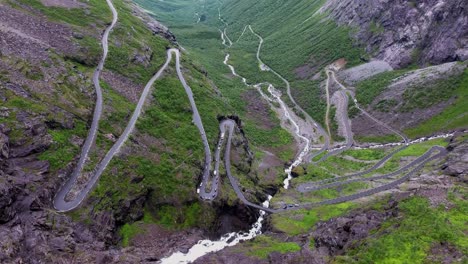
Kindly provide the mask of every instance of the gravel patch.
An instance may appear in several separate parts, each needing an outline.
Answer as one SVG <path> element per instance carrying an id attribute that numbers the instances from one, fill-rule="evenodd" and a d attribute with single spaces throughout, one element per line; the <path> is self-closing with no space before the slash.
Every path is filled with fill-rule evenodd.
<path id="1" fill-rule="evenodd" d="M 338 77 L 344 81 L 349 84 L 354 84 L 365 79 L 367 79 L 377 74 L 388 71 L 392 71 L 393 69 L 390 64 L 384 61 L 379 60 L 375 60 L 343 71 L 338 74 Z"/>

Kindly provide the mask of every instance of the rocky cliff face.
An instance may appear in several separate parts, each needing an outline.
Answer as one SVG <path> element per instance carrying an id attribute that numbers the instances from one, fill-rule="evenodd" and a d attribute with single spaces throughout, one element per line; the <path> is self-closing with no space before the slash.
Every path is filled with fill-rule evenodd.
<path id="1" fill-rule="evenodd" d="M 123 251 L 110 250 L 109 246 L 118 244 L 120 239 L 116 229 L 121 225 L 142 218 L 146 196 L 144 192 L 121 199 L 118 210 L 99 210 L 94 207 L 99 201 L 88 201 L 90 212 L 87 219 L 83 220 L 78 213 L 61 214 L 53 209 L 52 201 L 59 187 L 72 170 L 86 133 L 76 133 L 81 125 L 85 131 L 93 109 L 94 95 L 91 78 L 94 67 L 102 52 L 98 41 L 106 24 L 104 11 L 97 18 L 89 16 L 90 21 L 80 21 L 87 26 L 73 26 L 65 22 L 72 19 L 60 17 L 49 17 L 36 8 L 24 3 L 29 1 L 11 1 L 12 5 L 0 2 L 0 238 L 0 263 L 64 263 L 79 262 L 104 263 L 117 262 L 120 256 L 129 255 L 129 263 L 142 263 L 149 251 L 156 252 L 156 258 L 175 248 L 174 244 L 182 246 L 202 238 L 202 230 L 187 230 L 180 232 L 161 231 L 165 238 L 152 242 L 145 250 L 127 254 Z M 140 85 L 127 76 L 106 69 L 102 79 L 123 96 L 136 95 Z M 122 8 L 118 9 L 122 16 L 138 15 L 149 26 L 152 32 L 174 43 L 176 39 L 165 27 L 150 19 L 135 7 L 132 14 Z M 255 217 L 250 209 L 236 204 L 226 209 L 233 215 L 237 214 L 251 216 L 247 221 L 240 220 L 236 228 L 243 228 Z M 74 1 L 47 1 L 57 9 L 56 14 L 69 11 L 74 8 L 84 8 L 83 13 L 89 15 L 91 7 L 87 4 L 57 8 L 63 4 L 73 4 Z M 127 60 L 146 66 L 153 56 L 130 53 Z M 115 123 L 115 129 L 122 129 L 122 124 Z M 223 205 L 219 205 L 221 214 L 226 212 L 221 210 Z M 161 55 L 165 56 L 164 46 Z M 127 7 L 119 1 L 114 2 Z M 112 113 L 112 106 L 107 106 Z M 115 95 L 114 100 L 120 99 Z"/>
<path id="2" fill-rule="evenodd" d="M 464 183 L 468 183 L 468 142 L 463 136 L 453 139 L 448 147 L 449 153 L 446 164 L 443 168 L 443 172 L 448 175 L 460 178 Z"/>
<path id="3" fill-rule="evenodd" d="M 93 230 L 82 224 L 76 223 L 68 216 L 54 213 L 49 207 L 60 178 L 51 177 L 49 170 L 49 162 L 38 159 L 38 155 L 52 145 L 52 138 L 47 132 L 44 116 L 34 116 L 24 112 L 16 113 L 18 118 L 17 130 L 19 126 L 24 136 L 19 140 L 10 141 L 11 130 L 4 123 L 0 127 L 0 233 L 2 238 L 0 245 L 0 263 L 35 263 L 40 260 L 52 263 L 67 259 L 62 257 L 73 252 L 86 251 L 90 252 L 103 250 L 105 244 L 102 239 L 111 239 L 112 224 L 103 219 L 101 227 L 98 220 L 94 225 L 101 228 Z M 74 123 L 54 123 L 58 125 L 68 126 Z M 99 232 L 104 235 L 100 238 Z"/>
<path id="4" fill-rule="evenodd" d="M 450 196 L 463 195 L 464 191 L 457 192 L 452 190 L 465 189 L 466 175 L 466 166 L 463 162 L 466 158 L 466 143 L 462 136 L 458 135 L 452 138 L 448 149 L 450 153 L 445 161 L 436 164 L 420 176 L 412 179 L 398 188 L 370 199 L 364 198 L 358 201 L 359 205 L 351 211 L 340 216 L 317 222 L 306 232 L 295 235 L 286 234 L 269 225 L 264 235 L 271 237 L 283 242 L 293 242 L 300 246 L 300 250 L 288 253 L 271 252 L 261 259 L 252 254 L 252 244 L 245 243 L 214 253 L 210 253 L 195 261 L 195 263 L 303 263 L 323 264 L 328 263 L 351 263 L 361 260 L 352 255 L 377 239 L 395 231 L 408 215 L 405 205 L 410 199 L 421 197 L 428 200 L 427 211 L 437 208 L 444 208 L 448 212 L 454 208 L 454 203 Z M 466 259 L 460 251 L 448 243 L 434 243 L 427 253 L 427 263 L 453 263 L 462 262 Z M 294 214 L 290 219 L 295 219 Z M 444 171 L 446 175 L 440 174 Z"/>
<path id="5" fill-rule="evenodd" d="M 218 236 L 223 233 L 247 229 L 257 216 L 258 212 L 240 203 L 234 196 L 229 194 L 206 207 L 210 217 L 194 216 L 203 219 L 206 228 L 200 227 L 174 231 L 155 224 L 141 227 L 145 232 L 131 241 L 135 247 L 112 249 L 120 244 L 119 226 L 141 220 L 150 203 L 156 213 L 160 206 L 168 205 L 176 208 L 197 200 L 195 189 L 196 182 L 186 182 L 193 190 L 188 198 L 177 194 L 176 200 L 157 198 L 149 203 L 151 188 L 142 188 L 113 200 L 115 207 L 104 207 L 103 199 L 114 195 L 110 192 L 87 199 L 79 210 L 66 214 L 55 212 L 52 201 L 58 189 L 71 172 L 83 143 L 93 108 L 94 92 L 91 76 L 102 52 L 98 41 L 106 24 L 104 17 L 99 16 L 96 22 L 85 26 L 73 26 L 57 18 L 53 19 L 26 4 L 11 6 L 0 3 L 0 90 L 0 237 L 0 263 L 138 263 L 157 260 L 173 251 L 183 251 L 207 236 Z M 133 47 L 121 55 L 124 62 L 128 61 L 130 66 L 142 65 L 141 69 L 154 73 L 149 67 L 156 65 L 154 56 L 166 56 L 165 45 L 160 52 L 148 47 L 148 42 L 156 39 L 166 45 L 176 45 L 175 38 L 166 27 L 153 20 L 131 3 L 113 1 L 118 7 L 120 19 L 117 27 L 111 34 L 111 47 L 118 46 L 125 50 L 125 39 L 113 39 L 122 29 L 125 18 L 136 16 L 149 28 L 146 40 L 139 49 Z M 104 95 L 113 89 L 114 96 L 105 101 L 106 105 L 103 113 L 115 118 L 116 109 L 125 111 L 126 105 L 113 106 L 113 101 L 124 102 L 136 102 L 141 92 L 141 83 L 112 69 L 106 68 L 101 76 Z M 238 160 L 233 162 L 234 167 L 247 174 L 251 171 L 252 159 L 247 140 L 241 133 L 237 133 L 235 153 Z M 132 141 L 121 153 L 123 157 L 143 151 L 149 156 L 146 147 L 157 145 L 157 139 L 135 132 Z M 125 125 L 126 111 L 121 121 L 111 123 L 112 131 L 100 132 L 110 145 Z M 140 186 L 143 179 L 130 165 L 123 165 L 133 173 L 126 178 L 131 178 L 129 185 Z M 265 198 L 254 190 L 248 198 L 261 201 Z M 116 50 L 111 50 L 106 64 L 116 60 Z M 72 8 L 84 8 L 89 15 L 90 4 L 83 4 Z M 196 175 L 201 168 L 192 167 L 191 173 Z M 111 191 L 117 193 L 122 190 L 115 186 Z M 58 4 L 73 4 L 73 1 L 63 1 Z M 57 13 L 64 12 L 71 9 L 58 9 Z M 56 1 L 47 1 L 56 7 Z M 101 147 L 98 139 L 96 150 Z M 139 25 L 137 19 L 130 22 Z M 158 35 L 152 39 L 151 33 Z"/>
<path id="6" fill-rule="evenodd" d="M 432 0 L 414 1 L 400 0 L 396 1 L 380 0 L 329 0 L 321 10 L 321 12 L 330 12 L 330 16 L 341 25 L 345 25 L 357 28 L 354 37 L 361 44 L 366 47 L 367 52 L 374 57 L 388 62 L 394 67 L 399 68 L 404 67 L 412 63 L 427 64 L 440 64 L 446 62 L 458 60 L 464 61 L 468 59 L 468 2 L 463 0 Z"/>

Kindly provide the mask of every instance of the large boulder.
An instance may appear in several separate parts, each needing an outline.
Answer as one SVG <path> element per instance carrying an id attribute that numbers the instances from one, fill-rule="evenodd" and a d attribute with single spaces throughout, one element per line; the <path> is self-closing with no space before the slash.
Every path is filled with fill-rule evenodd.
<path id="1" fill-rule="evenodd" d="M 461 137 L 457 138 L 454 138 L 448 147 L 449 153 L 447 157 L 447 160 L 442 171 L 447 175 L 458 177 L 465 182 L 468 182 L 468 142 Z"/>

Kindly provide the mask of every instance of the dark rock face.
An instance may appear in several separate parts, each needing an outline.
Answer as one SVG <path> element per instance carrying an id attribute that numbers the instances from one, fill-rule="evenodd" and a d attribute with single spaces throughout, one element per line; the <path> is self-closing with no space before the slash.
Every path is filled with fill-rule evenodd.
<path id="1" fill-rule="evenodd" d="M 449 152 L 446 163 L 444 166 L 443 172 L 447 175 L 458 177 L 464 182 L 468 182 L 468 141 L 458 140 L 455 139 L 449 144 L 448 148 Z"/>
<path id="2" fill-rule="evenodd" d="M 4 125 L 0 125 L 0 238 L 0 263 L 67 263 L 71 261 L 99 263 L 101 256 L 107 257 L 111 254 L 108 249 L 108 244 L 115 242 L 116 221 L 114 215 L 103 212 L 90 216 L 93 224 L 89 226 L 75 221 L 69 216 L 55 212 L 52 208 L 51 202 L 62 179 L 49 172 L 49 163 L 38 159 L 38 155 L 49 147 L 53 143 L 47 130 L 46 117 L 19 111 L 17 115 L 18 122 L 15 129 L 21 129 L 22 137 L 11 140 L 9 136 L 11 130 Z M 122 217 L 139 217 L 133 215 L 131 210 L 139 201 L 131 201 L 122 206 Z M 63 169 L 63 174 L 68 174 L 69 167 Z M 73 127 L 73 122 L 64 125 Z M 80 254 L 79 260 L 73 255 Z"/>
<path id="3" fill-rule="evenodd" d="M 145 67 L 149 66 L 153 55 L 153 52 L 150 47 L 145 47 L 144 49 L 134 53 L 132 60 L 133 63 L 138 64 L 144 65 Z"/>
<path id="4" fill-rule="evenodd" d="M 138 17 L 144 21 L 146 25 L 155 35 L 159 35 L 167 39 L 173 43 L 177 43 L 177 41 L 175 35 L 164 25 L 154 19 L 147 13 L 137 5 L 133 3 L 132 7 L 133 15 Z"/>
<path id="5" fill-rule="evenodd" d="M 4 249 L 0 253 L 0 263 L 11 263 L 17 260 L 22 260 L 28 263 L 34 263 L 33 255 L 45 257 L 47 254 L 65 252 L 74 252 L 77 242 L 71 238 L 75 233 L 84 239 L 89 232 L 79 225 L 74 223 L 66 216 L 52 213 L 48 210 L 44 210 L 54 195 L 54 185 L 47 181 L 49 166 L 48 162 L 37 159 L 37 154 L 48 148 L 52 142 L 44 122 L 44 117 L 31 115 L 25 112 L 17 112 L 18 126 L 22 127 L 24 136 L 20 140 L 11 141 L 8 136 L 9 130 L 4 125 L 0 129 L 0 225 L 0 235 L 2 239 L 0 246 Z M 91 236 L 88 242 L 93 241 Z"/>
<path id="6" fill-rule="evenodd" d="M 136 194 L 124 200 L 112 211 L 101 212 L 93 209 L 93 201 L 89 201 L 90 214 L 86 221 L 78 222 L 76 218 L 66 214 L 57 213 L 52 207 L 52 200 L 63 179 L 50 172 L 48 162 L 39 159 L 39 155 L 51 146 L 52 140 L 49 130 L 53 129 L 74 128 L 74 118 L 58 118 L 62 116 L 67 117 L 67 112 L 61 112 L 53 117 L 18 109 L 10 109 L 16 116 L 15 131 L 22 136 L 13 135 L 12 130 L 4 124 L 0 124 L 0 238 L 0 248 L 5 249 L 0 251 L 0 263 L 68 263 L 75 261 L 82 263 L 141 263 L 147 261 L 157 260 L 175 250 L 186 250 L 203 237 L 204 230 L 196 229 L 180 232 L 153 230 L 150 235 L 165 233 L 167 237 L 155 239 L 151 236 L 138 238 L 138 245 L 145 245 L 139 248 L 110 249 L 118 243 L 117 227 L 125 223 L 130 223 L 142 219 L 148 193 L 143 192 Z M 213 204 L 217 221 L 210 230 L 213 237 L 229 232 L 248 229 L 258 216 L 258 212 L 238 202 L 229 205 L 221 200 Z M 246 140 L 241 134 L 236 139 L 236 151 L 239 151 L 239 167 L 250 171 L 251 155 Z M 59 171 L 58 175 L 69 175 L 73 167 L 73 162 Z M 70 142 L 75 142 L 78 147 L 83 143 L 83 138 L 69 138 Z M 259 192 L 250 195 L 259 200 L 265 199 Z M 129 262 L 121 262 L 121 258 L 125 258 Z"/>
<path id="7" fill-rule="evenodd" d="M 227 205 L 223 202 L 217 205 L 215 205 L 217 209 L 217 220 L 214 227 L 213 232 L 211 235 L 213 239 L 215 239 L 229 232 L 235 232 L 243 230 L 247 230 L 251 228 L 251 224 L 257 220 L 258 216 L 258 211 L 246 206 L 239 201 L 235 201 L 237 202 L 231 206 Z"/>
<path id="8" fill-rule="evenodd" d="M 55 23 L 51 23 L 45 19 L 29 15 L 4 5 L 0 5 L 0 25 L 2 45 L 0 49 L 2 55 L 7 55 L 14 54 L 26 58 L 30 61 L 40 62 L 44 60 L 48 60 L 47 50 L 53 48 L 65 54 L 73 54 L 77 52 L 77 46 L 70 43 L 69 37 L 72 36 L 72 31 L 69 27 Z"/>
<path id="9" fill-rule="evenodd" d="M 439 263 L 446 264 L 463 262 L 463 257 L 464 257 L 463 253 L 459 251 L 456 247 L 447 243 L 438 243 L 440 244 L 433 245 L 429 252 L 428 261 L 428 262 L 433 263 Z"/>
<path id="10" fill-rule="evenodd" d="M 122 205 L 116 211 L 114 215 L 115 215 L 115 219 L 119 224 L 123 224 L 129 222 L 133 222 L 143 218 L 144 212 L 144 205 L 147 199 L 147 193 L 146 193 L 131 199 L 123 201 Z"/>
<path id="11" fill-rule="evenodd" d="M 262 260 L 254 257 L 249 257 L 242 254 L 229 252 L 230 253 L 226 253 L 222 252 L 224 253 L 222 254 L 211 253 L 202 257 L 194 261 L 195 264 L 266 264 L 270 263 L 270 262 L 266 260 Z"/>
<path id="12" fill-rule="evenodd" d="M 347 25 L 359 28 L 354 37 L 365 46 L 367 51 L 373 56 L 388 62 L 395 68 L 404 67 L 414 62 L 421 64 L 439 64 L 456 60 L 463 61 L 468 60 L 468 2 L 464 0 L 443 1 L 439 0 L 408 1 L 400 0 L 396 1 L 380 0 L 329 0 L 323 10 L 331 11 L 331 16 L 338 24 Z"/>
<path id="13" fill-rule="evenodd" d="M 317 228 L 312 234 L 315 240 L 315 248 L 322 249 L 328 253 L 328 255 L 333 256 L 337 255 L 344 251 L 351 246 L 353 242 L 358 241 L 368 236 L 370 231 L 380 226 L 383 221 L 397 212 L 390 210 L 391 211 L 381 212 L 373 211 L 362 213 L 358 213 L 350 216 L 334 218 L 328 221 L 317 224 Z"/>

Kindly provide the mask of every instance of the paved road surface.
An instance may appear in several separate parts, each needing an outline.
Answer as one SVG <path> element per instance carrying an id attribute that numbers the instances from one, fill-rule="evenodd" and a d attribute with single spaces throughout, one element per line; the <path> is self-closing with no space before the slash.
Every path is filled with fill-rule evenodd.
<path id="1" fill-rule="evenodd" d="M 191 89 L 187 84 L 182 74 L 180 67 L 180 54 L 178 49 L 171 49 L 167 51 L 167 59 L 165 63 L 155 75 L 150 80 L 146 85 L 130 120 L 122 134 L 103 159 L 97 166 L 91 178 L 83 189 L 79 193 L 76 198 L 70 201 L 66 201 L 65 198 L 75 183 L 81 171 L 76 171 L 72 176 L 58 192 L 54 200 L 54 206 L 59 211 L 68 211 L 77 207 L 86 197 L 97 182 L 99 178 L 105 170 L 112 159 L 116 155 L 127 140 L 129 136 L 132 132 L 140 115 L 141 115 L 142 109 L 154 83 L 162 74 L 169 64 L 172 59 L 172 54 L 175 54 L 176 60 L 176 68 L 179 79 L 183 85 L 192 107 L 193 115 L 193 121 L 199 130 L 205 147 L 205 162 L 206 168 L 204 171 L 204 179 L 208 179 L 211 160 L 211 154 L 206 136 L 199 113 L 198 113 Z M 200 195 L 207 198 L 213 196 L 213 194 L 217 194 L 217 188 L 213 188 L 210 192 L 201 192 Z M 102 101 L 98 108 L 102 109 Z"/>
<path id="2" fill-rule="evenodd" d="M 365 171 L 344 176 L 338 177 L 316 182 L 311 182 L 302 184 L 297 187 L 298 192 L 307 192 L 319 190 L 321 189 L 334 187 L 342 185 L 349 183 L 361 181 L 369 181 L 390 178 L 398 175 L 421 163 L 424 163 L 431 155 L 435 151 L 440 151 L 440 149 L 436 147 L 437 148 L 432 148 L 424 154 L 408 164 L 391 173 L 369 177 L 361 178 L 355 178 L 360 177 L 370 173 L 378 167 L 374 165 L 373 167 Z M 397 151 L 393 152 L 396 153 Z"/>
<path id="3" fill-rule="evenodd" d="M 404 140 L 406 144 L 402 147 L 391 153 L 385 157 L 369 169 L 365 171 L 344 176 L 313 183 L 304 184 L 299 186 L 299 191 L 304 192 L 332 187 L 356 181 L 365 180 L 373 180 L 393 177 L 400 174 L 414 166 L 417 166 L 402 177 L 392 182 L 385 185 L 367 190 L 363 192 L 324 201 L 299 205 L 287 205 L 281 209 L 274 209 L 268 208 L 252 203 L 246 199 L 238 185 L 237 181 L 232 175 L 230 169 L 230 160 L 231 138 L 235 124 L 232 120 L 223 121 L 220 126 L 221 133 L 224 134 L 227 126 L 229 129 L 229 134 L 225 156 L 225 164 L 226 172 L 231 184 L 239 199 L 243 201 L 245 204 L 270 213 L 275 213 L 304 208 L 309 208 L 325 204 L 339 203 L 361 198 L 379 192 L 393 188 L 409 178 L 424 166 L 427 162 L 445 155 L 445 149 L 440 147 L 434 147 L 418 159 L 394 172 L 369 178 L 359 179 L 353 179 L 345 181 L 340 181 L 343 180 L 365 175 L 377 169 L 392 157 L 396 153 L 407 147 L 408 140 L 407 137 L 376 119 L 359 107 L 356 100 L 352 97 L 357 107 L 366 115 L 376 122 L 401 136 Z M 297 104 L 291 94 L 289 82 L 279 74 L 273 70 L 261 60 L 260 53 L 263 42 L 263 38 L 253 31 L 252 27 L 249 24 L 250 31 L 259 38 L 260 42 L 257 51 L 257 59 L 262 70 L 269 71 L 273 73 L 277 76 L 286 84 L 288 96 L 295 106 L 298 109 L 305 115 L 307 120 L 315 125 L 320 133 L 325 139 L 325 144 L 321 150 L 308 156 L 310 161 L 315 157 L 329 149 L 329 139 L 328 135 L 323 128 L 319 125 Z M 335 155 L 351 147 L 353 143 L 351 128 L 349 122 L 345 122 L 345 126 L 347 142 L 345 147 L 337 150 L 331 151 L 322 157 L 319 161 L 324 160 L 330 156 Z M 346 88 L 336 80 L 335 72 L 327 70 L 329 81 L 331 75 L 334 81 L 342 87 L 341 95 L 345 101 L 346 106 L 348 103 L 348 96 L 346 92 Z M 219 156 L 215 161 L 217 168 L 219 165 Z M 438 154 L 431 156 L 435 150 L 440 152 Z M 222 145 L 222 139 L 219 140 L 218 147 Z M 347 116 L 347 108 L 342 113 Z M 223 62 L 227 65 L 227 59 Z M 273 96 L 276 94 L 270 92 Z M 235 72 L 231 67 L 231 71 Z"/>
<path id="4" fill-rule="evenodd" d="M 106 0 L 113 14 L 113 20 L 110 26 L 105 30 L 102 41 L 103 49 L 103 56 L 93 76 L 97 96 L 95 109 L 91 128 L 83 147 L 80 159 L 70 178 L 59 191 L 54 200 L 54 206 L 59 211 L 68 211 L 74 209 L 83 201 L 94 186 L 112 159 L 119 151 L 133 130 L 140 115 L 145 102 L 154 83 L 161 75 L 167 67 L 172 59 L 172 54 L 175 54 L 177 75 L 185 90 L 190 102 L 193 114 L 193 122 L 199 130 L 205 150 L 205 163 L 201 185 L 197 190 L 201 198 L 205 200 L 213 200 L 218 195 L 219 181 L 219 168 L 221 148 L 228 133 L 224 159 L 226 172 L 230 182 L 239 199 L 247 205 L 270 213 L 274 213 L 303 208 L 308 208 L 324 204 L 338 203 L 355 199 L 370 195 L 380 191 L 392 188 L 409 178 L 428 162 L 445 154 L 445 149 L 436 146 L 412 163 L 390 174 L 373 177 L 366 180 L 377 179 L 397 175 L 413 166 L 418 165 L 403 177 L 391 183 L 356 194 L 323 201 L 295 206 L 289 205 L 282 209 L 271 209 L 252 203 L 246 199 L 236 179 L 231 174 L 230 156 L 232 137 L 236 124 L 233 120 L 228 119 L 220 122 L 220 138 L 215 153 L 215 169 L 213 173 L 214 179 L 211 179 L 211 152 L 201 118 L 194 100 L 192 90 L 187 84 L 181 71 L 179 50 L 171 49 L 167 51 L 167 59 L 165 63 L 146 85 L 130 120 L 122 134 L 103 159 L 97 166 L 91 178 L 86 185 L 73 200 L 66 202 L 65 198 L 74 185 L 87 159 L 89 151 L 96 137 L 99 122 L 102 111 L 102 93 L 99 84 L 99 77 L 104 65 L 108 50 L 108 35 L 117 22 L 117 13 L 110 0 Z M 325 144 L 319 152 L 312 154 L 311 159 L 329 148 L 329 139 L 323 128 L 319 125 L 296 103 L 291 95 L 289 82 L 262 62 L 259 55 L 263 40 L 249 25 L 250 29 L 260 40 L 257 57 L 262 69 L 270 71 L 279 77 L 286 84 L 288 95 L 295 107 L 303 113 L 308 121 L 314 124 L 325 139 Z M 346 181 L 338 181 L 349 178 L 361 176 L 365 173 L 361 172 L 353 175 L 349 175 L 308 185 L 302 185 L 302 191 L 308 191 L 317 188 L 327 188 L 363 179 L 354 179 Z M 366 172 L 368 173 L 375 169 L 392 156 L 395 152 L 383 159 Z M 221 34 L 232 43 L 227 37 L 224 30 Z M 435 156 L 431 153 L 435 151 L 440 151 Z M 322 187 L 317 187 L 317 184 L 322 184 Z M 275 92 L 269 91 L 274 96 Z M 332 72 L 336 82 L 336 78 Z"/>
<path id="5" fill-rule="evenodd" d="M 330 142 L 328 135 L 321 125 L 316 122 L 310 115 L 297 104 L 291 93 L 291 87 L 289 82 L 285 78 L 263 62 L 260 57 L 260 52 L 264 42 L 263 38 L 252 29 L 251 25 L 248 25 L 249 29 L 259 40 L 259 47 L 258 45 L 256 56 L 262 70 L 269 71 L 271 72 L 284 82 L 286 87 L 288 96 L 290 100 L 294 105 L 294 107 L 300 111 L 305 117 L 307 122 L 313 125 L 317 130 L 319 134 L 323 137 L 325 141 L 323 147 L 319 151 L 309 154 L 304 157 L 307 161 L 311 160 L 315 157 L 326 151 L 329 148 Z"/>
<path id="6" fill-rule="evenodd" d="M 357 193 L 332 199 L 325 200 L 313 203 L 306 203 L 298 205 L 287 205 L 283 208 L 278 209 L 268 208 L 251 202 L 246 199 L 238 183 L 236 178 L 232 176 L 231 171 L 230 153 L 231 151 L 231 138 L 236 125 L 234 121 L 228 119 L 220 123 L 220 131 L 225 134 L 227 127 L 228 131 L 228 136 L 225 154 L 225 163 L 226 173 L 231 184 L 237 196 L 244 204 L 264 211 L 270 213 L 279 213 L 292 210 L 305 209 L 311 209 L 311 208 L 323 205 L 341 203 L 358 199 L 381 192 L 391 189 L 408 180 L 417 172 L 423 168 L 428 162 L 442 157 L 446 155 L 447 151 L 445 148 L 438 146 L 433 147 L 415 161 L 408 165 L 388 175 L 383 175 L 371 178 L 367 178 L 361 179 L 370 181 L 373 180 L 387 178 L 398 175 L 416 165 L 416 167 L 411 170 L 402 177 L 396 180 L 384 185 Z M 329 188 L 335 185 L 324 187 L 325 188 Z M 438 153 L 434 155 L 435 151 Z"/>
<path id="7" fill-rule="evenodd" d="M 101 40 L 103 51 L 103 55 L 93 75 L 92 79 L 95 87 L 96 97 L 95 107 L 91 127 L 85 140 L 79 160 L 70 178 L 60 190 L 57 194 L 54 201 L 54 207 L 60 211 L 67 211 L 76 207 L 77 205 L 73 205 L 65 202 L 64 200 L 66 195 L 72 188 L 76 180 L 81 173 L 88 156 L 90 149 L 95 141 L 99 125 L 100 118 L 102 113 L 102 104 L 103 100 L 102 96 L 102 92 L 99 81 L 100 74 L 103 69 L 104 64 L 107 57 L 108 49 L 108 37 L 111 31 L 114 27 L 118 18 L 118 14 L 110 0 L 106 0 L 109 7 L 112 11 L 113 17 L 111 24 L 106 29 Z"/>
<path id="8" fill-rule="evenodd" d="M 410 142 L 406 135 L 395 129 L 394 129 L 385 123 L 375 118 L 366 111 L 360 107 L 356 99 L 352 93 L 349 93 L 349 90 L 340 82 L 336 79 L 336 75 L 334 71 L 330 71 L 333 78 L 336 83 L 340 86 L 342 90 L 346 91 L 352 98 L 354 102 L 356 107 L 367 116 L 375 122 L 386 128 L 394 133 L 398 135 L 403 139 L 405 143 L 406 143 Z"/>

